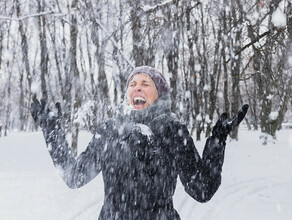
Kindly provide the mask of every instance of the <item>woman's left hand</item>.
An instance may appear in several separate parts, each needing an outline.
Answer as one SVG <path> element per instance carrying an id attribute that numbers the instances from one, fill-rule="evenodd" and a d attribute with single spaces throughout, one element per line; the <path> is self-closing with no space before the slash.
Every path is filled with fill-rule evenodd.
<path id="1" fill-rule="evenodd" d="M 237 126 L 238 126 L 245 116 L 249 107 L 250 106 L 246 104 L 242 106 L 242 107 L 236 115 L 231 118 L 228 118 L 228 114 L 226 113 L 221 114 L 220 118 L 219 119 L 215 125 L 212 130 L 212 135 L 219 138 L 220 139 L 226 139 L 228 134 Z"/>

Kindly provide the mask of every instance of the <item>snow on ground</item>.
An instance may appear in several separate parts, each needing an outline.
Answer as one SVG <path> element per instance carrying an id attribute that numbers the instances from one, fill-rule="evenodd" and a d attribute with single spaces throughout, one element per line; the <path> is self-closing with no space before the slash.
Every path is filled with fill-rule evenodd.
<path id="1" fill-rule="evenodd" d="M 174 205 L 183 220 L 257 220 L 261 219 L 270 220 L 292 220 L 292 130 L 284 130 L 279 133 L 277 143 L 265 146 L 261 145 L 258 132 L 240 129 L 239 141 L 228 141 L 226 150 L 222 183 L 214 197 L 207 203 L 202 204 L 197 202 L 185 193 L 179 181 L 174 198 Z M 82 188 L 73 190 L 68 188 L 58 175 L 57 171 L 52 164 L 41 133 L 23 133 L 13 132 L 7 137 L 0 137 L 0 219 L 30 219 L 45 219 L 97 219 L 103 200 L 103 184 L 101 175 Z M 80 138 L 80 146 L 86 147 L 92 135 L 83 132 Z M 196 144 L 200 153 L 204 144 L 201 142 Z"/>

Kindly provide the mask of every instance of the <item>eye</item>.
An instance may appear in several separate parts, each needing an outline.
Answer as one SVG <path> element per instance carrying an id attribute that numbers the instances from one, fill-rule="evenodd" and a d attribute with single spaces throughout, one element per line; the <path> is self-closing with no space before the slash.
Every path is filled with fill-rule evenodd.
<path id="1" fill-rule="evenodd" d="M 131 82 L 129 85 L 129 87 L 134 87 L 136 83 L 135 82 Z"/>

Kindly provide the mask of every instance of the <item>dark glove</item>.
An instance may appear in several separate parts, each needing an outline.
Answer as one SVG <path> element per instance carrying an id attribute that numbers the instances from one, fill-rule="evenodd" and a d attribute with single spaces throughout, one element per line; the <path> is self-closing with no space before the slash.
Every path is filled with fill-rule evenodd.
<path id="1" fill-rule="evenodd" d="M 228 119 L 228 115 L 227 113 L 223 113 L 215 125 L 212 130 L 212 135 L 220 139 L 225 141 L 228 135 L 234 128 L 240 124 L 240 123 L 244 118 L 246 114 L 249 107 L 250 106 L 246 104 L 242 106 L 242 107 L 237 114 L 233 117 Z"/>
<path id="2" fill-rule="evenodd" d="M 60 125 L 62 116 L 60 103 L 58 101 L 55 105 L 56 109 L 57 109 L 57 113 L 55 113 L 49 109 L 44 99 L 41 99 L 40 102 L 36 99 L 35 98 L 32 104 L 31 103 L 30 111 L 32 116 L 35 121 L 41 128 L 45 129 L 50 130 L 54 129 L 55 126 Z"/>

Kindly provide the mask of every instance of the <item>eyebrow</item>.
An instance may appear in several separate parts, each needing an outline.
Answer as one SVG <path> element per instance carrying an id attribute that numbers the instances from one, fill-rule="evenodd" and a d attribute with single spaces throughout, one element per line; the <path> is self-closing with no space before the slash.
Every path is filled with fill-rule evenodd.
<path id="1" fill-rule="evenodd" d="M 151 81 L 149 80 L 142 80 L 142 83 L 148 82 L 146 83 L 151 83 Z M 133 83 L 137 81 L 135 80 L 133 80 L 128 83 Z"/>

